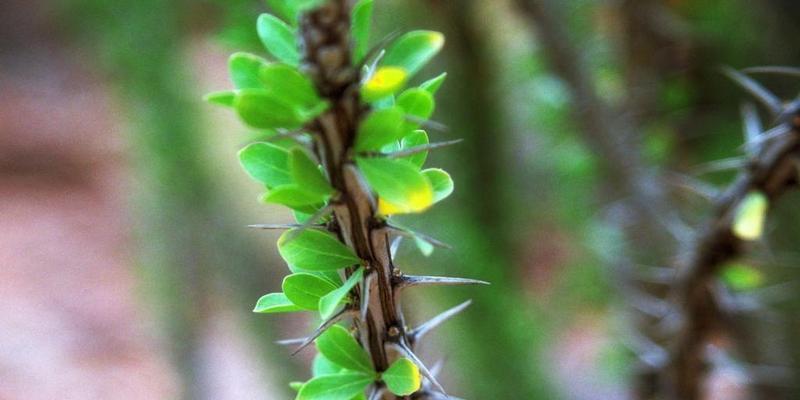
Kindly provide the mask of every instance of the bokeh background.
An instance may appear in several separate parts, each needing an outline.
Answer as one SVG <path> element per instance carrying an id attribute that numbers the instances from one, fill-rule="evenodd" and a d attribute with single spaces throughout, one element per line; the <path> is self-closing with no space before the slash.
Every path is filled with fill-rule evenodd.
<path id="1" fill-rule="evenodd" d="M 430 164 L 446 168 L 456 181 L 456 194 L 424 215 L 406 218 L 407 224 L 455 246 L 426 258 L 404 245 L 398 263 L 409 272 L 466 276 L 493 282 L 487 287 L 420 289 L 409 306 L 415 322 L 471 297 L 472 308 L 439 330 L 421 351 L 428 363 L 445 358 L 444 382 L 452 394 L 469 399 L 624 399 L 630 396 L 631 380 L 643 353 L 639 341 L 643 310 L 660 305 L 630 289 L 629 261 L 643 272 L 670 265 L 677 254 L 670 235 L 700 223 L 711 207 L 701 196 L 730 181 L 731 172 L 706 174 L 699 165 L 740 155 L 742 139 L 739 104 L 748 97 L 718 71 L 720 66 L 799 65 L 800 3 L 793 0 L 550 0 L 555 12 L 547 21 L 511 0 L 377 0 L 374 41 L 394 31 L 422 28 L 444 31 L 448 43 L 436 62 L 419 75 L 449 71 L 434 118 L 450 127 L 435 139 L 465 138 L 463 144 L 432 154 Z M 312 350 L 290 358 L 290 350 L 273 344 L 275 339 L 302 336 L 316 321 L 299 316 L 266 316 L 249 313 L 259 295 L 277 290 L 287 271 L 276 250 L 277 233 L 248 230 L 246 224 L 290 221 L 287 210 L 258 203 L 259 187 L 237 166 L 236 155 L 250 134 L 231 114 L 200 101 L 204 93 L 228 88 L 226 57 L 237 49 L 263 53 L 255 33 L 255 17 L 268 9 L 260 0 L 3 0 L 0 11 L 0 399 L 292 399 L 288 381 L 305 379 Z M 723 282 L 767 306 L 742 319 L 756 351 L 714 361 L 707 392 L 710 399 L 748 399 L 747 381 L 767 388 L 776 398 L 796 398 L 800 296 L 797 290 L 798 195 L 792 195 L 776 207 L 765 240 L 755 244 L 750 256 L 724 271 Z M 626 209 L 625 200 L 655 189 L 670 201 L 659 224 Z M 800 87 L 798 78 L 772 76 L 763 81 L 783 98 L 792 98 Z M 568 52 L 554 52 L 547 32 Z M 731 343 L 722 336 L 714 345 L 723 350 Z"/>

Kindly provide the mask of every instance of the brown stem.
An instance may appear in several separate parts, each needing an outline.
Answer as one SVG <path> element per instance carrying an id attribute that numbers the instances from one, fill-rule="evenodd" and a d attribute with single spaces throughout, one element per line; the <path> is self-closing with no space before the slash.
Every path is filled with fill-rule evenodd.
<path id="1" fill-rule="evenodd" d="M 344 243 L 351 247 L 361 259 L 367 274 L 372 274 L 368 294 L 366 314 L 364 318 L 354 312 L 353 322 L 358 331 L 358 340 L 368 352 L 377 371 L 384 371 L 399 355 L 388 345 L 399 342 L 408 342 L 402 311 L 394 294 L 392 277 L 395 272 L 391 257 L 389 242 L 389 229 L 385 223 L 376 217 L 376 198 L 365 184 L 351 157 L 353 153 L 352 146 L 357 126 L 367 108 L 360 103 L 358 85 L 360 77 L 358 68 L 351 63 L 350 40 L 350 19 L 352 0 L 331 0 L 324 5 L 304 15 L 301 19 L 300 27 L 302 46 L 304 50 L 303 68 L 313 79 L 319 92 L 332 106 L 307 127 L 315 136 L 315 148 L 338 195 L 331 203 L 333 207 L 333 221 L 330 226 Z M 393 395 L 387 393 L 383 399 L 396 399 Z M 361 295 L 357 287 L 354 294 Z"/>

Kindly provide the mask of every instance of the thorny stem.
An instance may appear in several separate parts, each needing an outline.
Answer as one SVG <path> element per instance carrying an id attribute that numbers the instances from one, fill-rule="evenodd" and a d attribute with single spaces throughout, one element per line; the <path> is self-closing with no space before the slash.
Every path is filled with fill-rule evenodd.
<path id="1" fill-rule="evenodd" d="M 354 312 L 353 322 L 358 334 L 357 338 L 369 354 L 377 371 L 383 371 L 400 356 L 390 345 L 396 343 L 408 343 L 406 326 L 399 302 L 394 294 L 392 278 L 395 270 L 391 257 L 389 242 L 390 231 L 387 225 L 376 217 L 376 199 L 364 182 L 352 159 L 352 148 L 358 123 L 368 109 L 360 103 L 359 94 L 360 69 L 351 63 L 350 38 L 350 20 L 352 0 L 332 0 L 302 16 L 300 26 L 303 60 L 302 67 L 312 78 L 321 96 L 330 103 L 330 108 L 307 126 L 314 136 L 314 148 L 338 194 L 332 201 L 333 215 L 329 228 L 362 259 L 366 274 L 371 276 L 367 299 L 360 298 L 361 290 L 357 286 L 353 294 L 367 305 L 365 318 Z M 387 392 L 382 399 L 394 399 L 399 398 Z"/>
<path id="2" fill-rule="evenodd" d="M 743 250 L 743 242 L 731 232 L 731 223 L 736 207 L 748 193 L 755 190 L 763 192 L 772 203 L 787 190 L 798 184 L 798 173 L 794 165 L 800 157 L 800 116 L 796 104 L 785 117 L 790 120 L 792 133 L 782 137 L 763 147 L 750 166 L 742 170 L 736 180 L 720 197 L 715 204 L 713 217 L 703 227 L 690 250 L 678 262 L 679 278 L 673 292 L 674 299 L 680 303 L 684 320 L 675 344 L 670 350 L 669 364 L 661 371 L 660 383 L 674 392 L 670 394 L 673 398 L 692 400 L 701 398 L 706 367 L 705 354 L 710 335 L 716 330 L 724 330 L 724 321 L 732 310 L 721 309 L 721 304 L 714 291 L 715 278 L 721 266 L 740 255 Z"/>

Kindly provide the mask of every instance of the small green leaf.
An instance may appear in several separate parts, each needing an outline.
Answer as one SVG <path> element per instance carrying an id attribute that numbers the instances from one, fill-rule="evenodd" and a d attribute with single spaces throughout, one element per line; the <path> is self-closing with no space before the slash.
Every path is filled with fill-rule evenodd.
<path id="1" fill-rule="evenodd" d="M 239 160 L 245 171 L 254 179 L 264 184 L 269 188 L 287 184 L 292 182 L 291 176 L 288 166 L 288 153 L 285 149 L 270 143 L 253 143 L 240 150 L 238 154 Z"/>
<path id="2" fill-rule="evenodd" d="M 417 72 L 432 58 L 437 54 L 444 44 L 444 37 L 441 33 L 430 31 L 423 31 L 422 30 L 408 32 L 396 40 L 387 50 L 380 64 L 383 66 L 393 66 L 402 68 L 407 72 L 409 76 L 413 75 Z"/>
<path id="3" fill-rule="evenodd" d="M 757 191 L 752 191 L 746 195 L 737 208 L 732 229 L 734 234 L 742 240 L 754 240 L 759 239 L 762 235 L 769 201 L 764 193 Z"/>
<path id="4" fill-rule="evenodd" d="M 454 191 L 454 184 L 452 179 L 446 171 L 436 168 L 432 168 L 421 171 L 429 180 L 433 189 L 434 194 L 433 198 L 434 203 L 438 202 L 448 197 Z"/>
<path id="5" fill-rule="evenodd" d="M 442 73 L 436 77 L 424 82 L 420 86 L 420 88 L 428 91 L 431 95 L 435 95 L 438 91 L 441 86 L 444 82 L 447 76 L 447 73 Z"/>
<path id="6" fill-rule="evenodd" d="M 334 314 L 339 304 L 341 304 L 345 299 L 351 290 L 360 282 L 363 277 L 363 268 L 359 268 L 356 272 L 352 274 L 342 286 L 322 297 L 319 302 L 319 309 L 322 320 L 325 320 Z"/>
<path id="7" fill-rule="evenodd" d="M 342 371 L 343 368 L 327 359 L 325 356 L 320 353 L 317 353 L 312 363 L 312 376 L 317 377 L 317 376 L 328 375 L 336 374 Z"/>
<path id="8" fill-rule="evenodd" d="M 284 64 L 273 63 L 261 67 L 258 73 L 261 86 L 279 95 L 290 103 L 295 104 L 304 109 L 311 109 L 317 106 L 321 101 L 311 81 L 294 67 L 289 65 Z"/>
<path id="9" fill-rule="evenodd" d="M 306 229 L 301 232 L 297 233 L 295 228 L 287 231 L 279 238 L 278 243 L 279 252 L 285 261 L 292 266 L 311 271 L 331 271 L 358 264 L 362 261 L 354 254 L 352 250 L 331 234 L 317 229 Z"/>
<path id="10" fill-rule="evenodd" d="M 405 91 L 399 95 L 396 101 L 397 106 L 401 107 L 407 115 L 413 116 L 420 120 L 428 120 L 433 113 L 435 106 L 435 102 L 433 96 L 428 92 L 423 89 L 417 88 L 413 88 Z M 403 133 L 419 127 L 419 123 L 410 121 L 404 121 Z"/>
<path id="11" fill-rule="evenodd" d="M 301 113 L 300 108 L 291 104 L 275 93 L 262 89 L 244 89 L 239 92 L 234 102 L 234 106 L 238 114 L 245 123 L 255 128 L 266 129 L 280 128 L 293 129 L 300 128 L 309 117 Z"/>
<path id="12" fill-rule="evenodd" d="M 291 27 L 276 17 L 269 14 L 261 14 L 257 21 L 257 33 L 263 44 L 269 53 L 277 59 L 285 63 L 293 66 L 297 66 L 300 58 L 297 46 L 295 40 L 295 30 Z"/>
<path id="13" fill-rule="evenodd" d="M 301 389 L 304 384 L 303 382 L 295 381 L 291 381 L 293 382 L 289 382 L 289 387 L 293 390 L 297 392 Z"/>
<path id="14" fill-rule="evenodd" d="M 357 158 L 357 164 L 362 171 L 367 181 L 379 197 L 378 212 L 382 215 L 389 215 L 401 213 L 411 213 L 423 211 L 433 204 L 433 189 L 428 178 L 420 172 L 416 166 L 407 161 L 383 158 Z"/>
<path id="15" fill-rule="evenodd" d="M 230 56 L 228 65 L 231 79 L 237 89 L 256 89 L 265 87 L 259 79 L 259 70 L 268 63 L 262 58 L 249 53 L 237 52 Z"/>
<path id="16" fill-rule="evenodd" d="M 319 299 L 337 288 L 326 279 L 310 273 L 295 273 L 284 278 L 282 286 L 283 291 L 287 298 L 294 304 L 304 309 L 311 310 L 318 310 Z"/>
<path id="17" fill-rule="evenodd" d="M 344 371 L 335 375 L 328 375 L 316 377 L 304 384 L 295 400 L 350 400 L 354 397 L 360 395 L 375 380 L 373 375 L 368 373 L 353 371 Z"/>
<path id="18" fill-rule="evenodd" d="M 399 67 L 387 66 L 378 67 L 360 89 L 360 94 L 363 101 L 370 103 L 391 99 L 391 95 L 397 92 L 406 84 L 408 77 L 407 71 Z"/>
<path id="19" fill-rule="evenodd" d="M 299 148 L 293 148 L 289 154 L 289 164 L 292 176 L 297 185 L 307 192 L 313 193 L 324 198 L 330 196 L 334 191 L 318 167 L 317 163 L 311 159 L 305 151 Z"/>
<path id="20" fill-rule="evenodd" d="M 396 103 L 399 106 L 408 114 L 423 120 L 427 120 L 433 113 L 435 106 L 435 102 L 432 95 L 426 90 L 419 88 L 412 88 L 405 91 L 398 96 Z"/>
<path id="21" fill-rule="evenodd" d="M 406 396 L 418 391 L 421 385 L 421 376 L 418 368 L 413 362 L 406 358 L 401 358 L 396 361 L 383 373 L 381 378 L 392 393 L 399 396 Z"/>
<path id="22" fill-rule="evenodd" d="M 423 130 L 416 130 L 404 137 L 401 142 L 401 150 L 407 150 L 419 146 L 423 146 L 429 144 L 429 139 L 427 133 Z M 428 155 L 428 150 L 422 151 L 401 158 L 420 168 L 424 165 Z"/>
<path id="23" fill-rule="evenodd" d="M 302 309 L 297 306 L 288 299 L 284 293 L 271 293 L 263 296 L 259 299 L 253 311 L 257 313 L 270 313 L 291 312 L 302 311 Z"/>
<path id="24" fill-rule="evenodd" d="M 325 202 L 328 197 L 317 193 L 311 192 L 296 184 L 289 184 L 272 188 L 261 198 L 264 202 L 283 205 L 301 211 L 312 211 L 317 208 L 315 206 Z"/>
<path id="25" fill-rule="evenodd" d="M 763 273 L 757 269 L 751 266 L 743 264 L 735 263 L 736 264 L 731 264 L 722 269 L 721 273 L 723 281 L 734 290 L 748 290 L 756 288 L 762 285 L 764 278 Z"/>
<path id="26" fill-rule="evenodd" d="M 316 341 L 316 345 L 320 353 L 332 362 L 346 369 L 365 372 L 374 374 L 373 367 L 368 354 L 345 328 L 335 325 L 323 333 Z"/>
<path id="27" fill-rule="evenodd" d="M 216 91 L 208 94 L 204 96 L 204 100 L 210 103 L 224 106 L 229 107 L 233 107 L 236 95 L 236 93 L 232 91 Z"/>
<path id="28" fill-rule="evenodd" d="M 369 46 L 369 34 L 373 9 L 373 0 L 359 0 L 354 6 L 352 12 L 352 24 L 353 58 L 354 63 L 359 63 L 367 53 Z"/>
<path id="29" fill-rule="evenodd" d="M 377 151 L 383 146 L 393 141 L 399 140 L 402 136 L 401 127 L 404 121 L 403 113 L 401 109 L 396 107 L 372 111 L 361 123 L 358 128 L 357 132 L 355 148 L 358 151 Z"/>

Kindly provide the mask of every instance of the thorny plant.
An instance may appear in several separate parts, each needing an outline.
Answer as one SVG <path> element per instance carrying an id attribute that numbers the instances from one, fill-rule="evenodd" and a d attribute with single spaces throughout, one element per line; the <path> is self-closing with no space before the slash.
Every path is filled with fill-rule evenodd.
<path id="1" fill-rule="evenodd" d="M 449 175 L 439 168 L 422 169 L 429 151 L 453 144 L 457 141 L 430 143 L 425 128 L 436 129 L 439 125 L 429 120 L 434 110 L 434 95 L 445 80 L 445 73 L 407 89 L 407 83 L 441 48 L 445 39 L 437 32 L 417 31 L 391 36 L 371 50 L 368 44 L 373 0 L 270 0 L 269 4 L 281 18 L 265 13 L 257 19 L 257 32 L 273 62 L 248 53 L 233 53 L 228 64 L 235 90 L 211 93 L 206 100 L 233 109 L 245 123 L 258 131 L 259 139 L 240 150 L 239 157 L 244 170 L 268 189 L 261 200 L 290 207 L 298 223 L 252 225 L 257 228 L 286 230 L 278 241 L 278 249 L 292 273 L 283 279 L 282 293 L 269 293 L 258 300 L 254 312 L 264 313 L 317 311 L 323 322 L 307 337 L 283 342 L 300 350 L 314 342 L 318 350 L 310 380 L 291 384 L 300 400 L 403 399 L 433 399 L 448 398 L 435 376 L 438 368 L 428 368 L 413 351 L 416 344 L 433 329 L 468 306 L 467 301 L 414 328 L 407 327 L 401 301 L 407 289 L 415 286 L 481 284 L 486 282 L 461 278 L 405 275 L 392 261 L 402 238 L 411 238 L 423 254 L 429 255 L 440 242 L 397 225 L 391 216 L 421 212 L 450 195 L 454 185 Z"/>
<path id="2" fill-rule="evenodd" d="M 762 238 L 767 211 L 786 192 L 797 187 L 800 182 L 800 98 L 784 103 L 754 80 L 741 72 L 726 68 L 725 73 L 757 99 L 769 113 L 774 122 L 773 128 L 764 131 L 754 106 L 746 105 L 742 108 L 745 129 L 744 158 L 737 163 L 719 164 L 738 168 L 738 176 L 729 187 L 714 198 L 712 215 L 691 239 L 677 261 L 677 276 L 671 286 L 670 299 L 679 313 L 668 315 L 663 322 L 665 338 L 653 338 L 667 347 L 662 360 L 654 364 L 654 374 L 643 374 L 649 381 L 641 382 L 639 397 L 644 399 L 661 398 L 692 400 L 704 398 L 705 383 L 711 358 L 709 350 L 715 333 L 729 337 L 734 344 L 734 351 L 750 346 L 752 340 L 736 323 L 746 309 L 740 307 L 740 301 L 723 285 L 719 285 L 719 276 L 725 266 L 743 254 L 748 243 Z M 780 73 L 800 75 L 800 70 L 783 67 L 763 67 L 744 70 L 751 73 Z M 757 379 L 748 373 L 747 380 L 757 384 Z M 670 323 L 676 315 L 680 318 L 677 324 Z"/>

